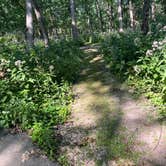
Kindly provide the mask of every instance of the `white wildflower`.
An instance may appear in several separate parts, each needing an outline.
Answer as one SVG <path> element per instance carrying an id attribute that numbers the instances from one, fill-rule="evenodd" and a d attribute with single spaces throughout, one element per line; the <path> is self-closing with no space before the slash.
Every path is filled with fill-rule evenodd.
<path id="1" fill-rule="evenodd" d="M 8 67 L 7 72 L 10 72 L 12 70 L 9 68 Z"/>
<path id="2" fill-rule="evenodd" d="M 159 46 L 163 45 L 163 42 L 161 40 L 159 43 Z"/>
<path id="3" fill-rule="evenodd" d="M 160 32 L 165 31 L 166 31 L 166 26 L 165 26 L 161 28 L 160 31 Z"/>
<path id="4" fill-rule="evenodd" d="M 153 51 L 157 50 L 155 49 L 157 48 L 153 48 Z"/>
<path id="5" fill-rule="evenodd" d="M 5 59 L 1 59 L 0 65 L 3 66 L 7 65 L 7 64 L 10 62 Z"/>
<path id="6" fill-rule="evenodd" d="M 16 62 L 15 60 L 15 66 L 21 67 L 20 66 L 22 65 L 22 61 L 21 60 L 17 60 Z"/>
<path id="7" fill-rule="evenodd" d="M 157 48 L 159 43 L 156 41 L 154 41 L 152 46 L 153 48 Z"/>
<path id="8" fill-rule="evenodd" d="M 51 66 L 50 64 L 49 69 L 51 72 L 54 68 L 54 66 L 52 65 Z"/>
<path id="9" fill-rule="evenodd" d="M 161 50 L 162 50 L 162 48 L 164 47 L 160 46 L 156 49 Z"/>
<path id="10" fill-rule="evenodd" d="M 151 50 L 147 50 L 146 55 L 147 56 L 151 56 L 153 53 L 153 51 Z"/>

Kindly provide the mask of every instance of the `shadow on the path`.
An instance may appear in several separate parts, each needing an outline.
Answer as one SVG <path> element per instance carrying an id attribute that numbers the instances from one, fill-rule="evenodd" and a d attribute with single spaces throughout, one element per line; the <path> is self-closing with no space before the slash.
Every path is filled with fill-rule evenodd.
<path id="1" fill-rule="evenodd" d="M 128 137 L 122 133 L 126 130 L 122 126 L 122 121 L 123 115 L 121 105 L 125 102 L 125 98 L 132 95 L 126 90 L 121 88 L 121 84 L 117 83 L 117 82 L 107 69 L 102 57 L 97 53 L 96 49 L 90 48 L 87 50 L 85 50 L 84 67 L 81 72 L 79 80 L 77 81 L 77 85 L 83 85 L 83 91 L 80 90 L 82 87 L 77 88 L 82 92 L 79 95 L 76 93 L 78 100 L 80 99 L 81 105 L 78 109 L 77 107 L 79 119 L 83 120 L 76 126 L 70 126 L 67 133 L 61 136 L 67 140 L 67 146 L 71 146 L 74 150 L 78 145 L 81 149 L 80 155 L 84 155 L 84 149 L 85 149 L 87 157 L 82 157 L 82 161 L 83 159 L 88 158 L 95 161 L 97 165 L 102 165 L 104 164 L 109 165 L 109 160 L 115 160 L 119 158 L 129 159 L 133 157 L 133 153 L 128 141 Z M 91 139 L 83 139 L 92 136 L 90 135 L 95 135 L 94 140 L 96 141 L 88 142 Z M 84 164 L 86 163 L 80 163 L 74 163 L 74 165 Z M 95 119 L 95 125 L 90 123 Z M 88 125 L 83 125 L 86 120 Z M 81 161 L 80 156 L 77 160 Z M 77 155 L 78 157 L 78 153 L 72 155 Z M 85 103 L 86 106 L 84 106 L 84 101 Z M 79 111 L 81 112 L 79 115 Z M 89 113 L 89 117 L 87 116 Z"/>

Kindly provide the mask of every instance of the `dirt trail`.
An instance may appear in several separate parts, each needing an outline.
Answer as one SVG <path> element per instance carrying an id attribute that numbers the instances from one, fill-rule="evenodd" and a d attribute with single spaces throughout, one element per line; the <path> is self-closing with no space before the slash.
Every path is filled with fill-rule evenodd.
<path id="1" fill-rule="evenodd" d="M 64 126 L 59 126 L 60 133 L 62 137 L 61 153 L 63 154 L 64 164 L 69 159 L 69 165 L 79 166 L 81 165 L 90 166 L 97 165 L 106 166 L 104 165 L 113 166 L 126 166 L 135 165 L 134 161 L 140 166 L 166 166 L 166 127 L 161 125 L 155 120 L 150 107 L 146 105 L 146 100 L 142 99 L 134 99 L 132 93 L 128 90 L 126 86 L 117 82 L 107 69 L 102 56 L 98 55 L 98 51 L 95 47 L 83 48 L 86 54 L 85 59 L 85 65 L 80 75 L 80 78 L 74 87 L 74 91 L 76 98 L 73 108 L 70 121 Z"/>

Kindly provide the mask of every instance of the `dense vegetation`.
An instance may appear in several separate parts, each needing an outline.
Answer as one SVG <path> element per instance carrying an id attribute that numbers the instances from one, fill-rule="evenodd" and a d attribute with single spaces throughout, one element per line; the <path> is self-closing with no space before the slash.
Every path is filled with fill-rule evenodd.
<path id="1" fill-rule="evenodd" d="M 107 63 L 108 63 L 110 68 L 113 73 L 123 81 L 125 81 L 135 89 L 135 93 L 140 94 L 145 93 L 146 97 L 151 99 L 152 103 L 157 106 L 156 110 L 158 110 L 160 114 L 160 118 L 165 118 L 166 116 L 165 110 L 166 94 L 166 75 L 165 70 L 166 66 L 166 62 L 165 58 L 166 54 L 166 41 L 165 37 L 166 31 L 164 28 L 161 28 L 159 34 L 155 35 L 151 34 L 144 36 L 138 32 L 128 31 L 119 34 L 114 32 L 108 36 L 102 41 L 101 46 L 101 50 Z"/>
<path id="2" fill-rule="evenodd" d="M 0 38 L 1 49 L 0 54 L 1 61 L 0 66 L 1 73 L 0 86 L 0 109 L 2 110 L 0 116 L 0 125 L 6 127 L 15 127 L 20 126 L 23 130 L 32 129 L 32 139 L 42 146 L 48 154 L 53 155 L 52 149 L 54 152 L 53 137 L 55 135 L 50 134 L 52 126 L 56 125 L 65 121 L 70 111 L 70 105 L 73 99 L 71 89 L 71 84 L 75 79 L 80 68 L 81 64 L 81 52 L 71 41 L 67 41 L 52 43 L 47 50 L 39 43 L 34 49 L 27 53 L 24 44 L 16 43 L 13 36 L 6 36 Z"/>
<path id="3" fill-rule="evenodd" d="M 165 110 L 166 99 L 166 28 L 165 24 L 166 4 L 164 0 L 160 1 L 156 0 L 141 0 L 137 1 L 133 0 L 116 1 L 110 0 L 80 0 L 76 1 L 72 0 L 53 0 L 49 1 L 27 0 L 2 0 L 0 7 L 0 111 L 0 126 L 11 128 L 18 127 L 25 131 L 29 130 L 33 141 L 37 143 L 50 157 L 53 157 L 56 151 L 56 140 L 52 128 L 57 125 L 65 122 L 68 117 L 73 99 L 72 88 L 73 83 L 77 80 L 79 71 L 82 65 L 82 60 L 83 54 L 79 47 L 84 44 L 98 43 L 101 47 L 100 50 L 112 73 L 122 81 L 126 81 L 138 94 L 143 94 L 150 99 L 159 112 L 159 117 L 163 119 L 166 118 L 166 108 Z"/>

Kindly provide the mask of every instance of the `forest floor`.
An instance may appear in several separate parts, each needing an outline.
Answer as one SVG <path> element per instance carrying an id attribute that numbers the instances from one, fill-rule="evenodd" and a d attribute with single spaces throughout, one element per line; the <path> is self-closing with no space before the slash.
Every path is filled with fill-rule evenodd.
<path id="1" fill-rule="evenodd" d="M 75 96 L 75 100 L 72 107 L 71 116 L 67 122 L 63 125 L 59 125 L 57 129 L 59 137 L 61 138 L 61 143 L 59 147 L 59 160 L 61 165 L 65 166 L 69 165 L 74 166 L 92 166 L 96 165 L 103 166 L 132 166 L 136 165 L 141 166 L 166 166 L 166 126 L 160 124 L 155 118 L 155 113 L 143 97 L 136 98 L 126 85 L 117 81 L 107 68 L 107 67 L 102 57 L 98 52 L 98 47 L 94 46 L 83 47 L 85 54 L 83 61 L 85 62 L 79 79 L 73 88 Z M 48 160 L 46 157 L 41 155 L 37 148 L 34 147 L 30 139 L 24 134 L 10 134 L 7 132 L 2 132 L 0 136 L 0 166 L 56 166 L 57 164 Z"/>
<path id="2" fill-rule="evenodd" d="M 73 107 L 70 120 L 65 125 L 59 126 L 60 135 L 62 136 L 61 155 L 61 160 L 64 166 L 68 162 L 69 165 L 80 166 L 82 165 L 89 166 L 99 165 L 104 166 L 130 166 L 134 165 L 145 166 L 166 166 L 166 126 L 160 124 L 155 118 L 155 111 L 152 111 L 153 109 L 143 97 L 135 98 L 130 88 L 130 91 L 126 85 L 117 81 L 107 68 L 102 56 L 98 52 L 98 48 L 94 46 L 95 47 L 82 47 L 85 53 L 85 62 L 84 67 L 80 75 L 80 79 L 75 85 L 73 89 L 76 98 Z"/>

